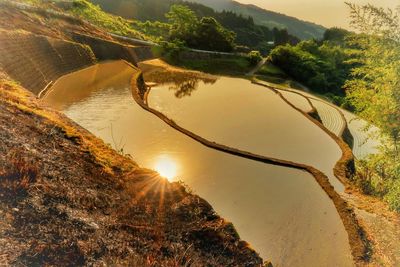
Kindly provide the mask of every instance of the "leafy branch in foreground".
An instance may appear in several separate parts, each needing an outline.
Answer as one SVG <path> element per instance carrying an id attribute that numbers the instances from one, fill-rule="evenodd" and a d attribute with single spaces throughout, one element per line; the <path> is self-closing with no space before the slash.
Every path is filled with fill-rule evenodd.
<path id="1" fill-rule="evenodd" d="M 373 155 L 360 162 L 356 181 L 361 185 L 365 192 L 383 197 L 389 204 L 392 209 L 400 211 L 400 92 L 400 22 L 399 11 L 387 10 L 369 5 L 359 6 L 352 4 L 348 4 L 351 10 L 352 25 L 362 32 L 350 39 L 350 44 L 359 49 L 354 61 L 358 64 L 352 71 L 352 79 L 346 83 L 347 99 L 355 108 L 357 113 L 371 124 L 379 127 L 383 144 L 378 155 Z"/>

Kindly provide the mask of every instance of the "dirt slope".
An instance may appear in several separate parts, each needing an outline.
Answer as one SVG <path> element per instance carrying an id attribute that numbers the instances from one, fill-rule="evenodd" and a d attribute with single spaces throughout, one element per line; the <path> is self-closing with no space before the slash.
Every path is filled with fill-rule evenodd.
<path id="1" fill-rule="evenodd" d="M 174 266 L 189 263 L 199 266 L 207 265 L 220 266 L 258 266 L 263 262 L 247 243 L 241 241 L 232 225 L 218 216 L 207 202 L 195 195 L 187 193 L 184 187 L 176 183 L 171 184 L 152 171 L 139 168 L 133 161 L 116 153 L 102 142 L 61 114 L 41 106 L 32 94 L 4 78 L 2 74 L 0 87 L 0 264 L 29 265 L 75 266 L 93 264 L 98 266 L 113 263 L 134 266 Z"/>

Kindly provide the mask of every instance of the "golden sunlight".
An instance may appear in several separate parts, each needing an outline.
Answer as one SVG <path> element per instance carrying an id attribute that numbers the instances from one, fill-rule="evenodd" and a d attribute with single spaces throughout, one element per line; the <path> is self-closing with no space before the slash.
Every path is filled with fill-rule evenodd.
<path id="1" fill-rule="evenodd" d="M 176 162 L 169 156 L 167 155 L 163 155 L 159 157 L 158 158 L 154 167 L 157 172 L 163 177 L 164 177 L 170 181 L 173 181 L 177 174 L 177 166 Z"/>

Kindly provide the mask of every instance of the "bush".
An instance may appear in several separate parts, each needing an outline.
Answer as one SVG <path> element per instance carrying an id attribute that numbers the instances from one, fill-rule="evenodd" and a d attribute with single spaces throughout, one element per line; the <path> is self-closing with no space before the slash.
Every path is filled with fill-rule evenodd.
<path id="1" fill-rule="evenodd" d="M 263 65 L 259 71 L 258 70 L 257 74 L 261 75 L 278 77 L 279 78 L 287 78 L 287 75 L 279 68 L 269 62 L 267 62 L 267 63 Z"/>
<path id="2" fill-rule="evenodd" d="M 232 52 L 234 48 L 234 42 L 236 35 L 232 32 L 226 29 L 218 22 L 214 18 L 210 17 L 203 17 L 200 22 L 197 26 L 195 34 L 191 40 L 186 42 L 191 46 L 199 49 L 215 51 Z"/>
<path id="3" fill-rule="evenodd" d="M 165 41 L 160 43 L 161 45 L 161 52 L 162 56 L 166 58 L 169 62 L 176 60 L 182 50 L 185 49 L 184 42 L 183 42 L 179 40 L 175 40 L 170 42 L 165 42 Z"/>
<path id="4" fill-rule="evenodd" d="M 391 209 L 400 212 L 400 163 L 390 154 L 381 153 L 381 154 L 372 155 L 365 159 L 357 162 L 357 171 L 353 181 L 361 188 L 364 193 L 383 198 L 388 204 Z"/>
<path id="5" fill-rule="evenodd" d="M 226 29 L 217 21 L 212 17 L 204 17 L 199 20 L 191 9 L 186 6 L 180 5 L 172 5 L 170 10 L 166 15 L 171 26 L 169 36 L 169 40 L 179 40 L 185 43 L 188 47 L 197 49 L 226 52 L 231 52 L 234 48 L 234 41 L 236 37 L 235 33 Z"/>
<path id="6" fill-rule="evenodd" d="M 247 56 L 249 61 L 251 65 L 255 65 L 259 63 L 262 59 L 261 53 L 258 51 L 253 51 L 249 52 Z"/>
<path id="7" fill-rule="evenodd" d="M 400 181 L 398 178 L 396 181 L 392 183 L 389 187 L 389 190 L 385 197 L 385 201 L 388 203 L 390 208 L 395 211 L 400 212 Z"/>
<path id="8" fill-rule="evenodd" d="M 279 46 L 271 51 L 270 56 L 272 63 L 280 68 L 293 78 L 314 90 L 320 93 L 332 93 L 340 96 L 344 96 L 344 91 L 342 88 L 350 74 L 351 65 L 346 63 L 349 57 L 345 49 L 339 46 L 328 43 L 324 43 L 320 44 L 314 41 L 304 41 L 295 46 L 287 45 L 283 46 Z"/>

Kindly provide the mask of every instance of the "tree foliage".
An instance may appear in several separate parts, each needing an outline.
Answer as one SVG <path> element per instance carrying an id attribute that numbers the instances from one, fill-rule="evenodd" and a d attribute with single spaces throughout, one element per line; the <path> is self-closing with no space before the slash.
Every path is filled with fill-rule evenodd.
<path id="1" fill-rule="evenodd" d="M 73 8 L 69 11 L 76 15 L 85 19 L 96 25 L 101 27 L 113 33 L 126 36 L 142 39 L 146 39 L 146 36 L 131 27 L 129 21 L 121 17 L 112 15 L 103 11 L 99 6 L 95 5 L 90 2 L 86 0 L 74 0 L 72 3 Z"/>
<path id="2" fill-rule="evenodd" d="M 170 30 L 170 39 L 177 39 L 184 40 L 188 38 L 196 29 L 199 23 L 197 17 L 193 11 L 187 7 L 182 5 L 172 5 L 169 12 L 166 13 L 166 17 L 170 25 L 171 25 Z"/>
<path id="3" fill-rule="evenodd" d="M 358 181 L 373 194 L 383 196 L 393 209 L 400 211 L 400 154 L 399 150 L 400 128 L 400 21 L 398 12 L 375 7 L 371 5 L 359 6 L 348 4 L 351 10 L 352 23 L 361 33 L 350 40 L 351 44 L 359 49 L 354 60 L 358 66 L 352 70 L 352 79 L 346 83 L 349 100 L 356 109 L 357 113 L 370 123 L 379 127 L 383 144 L 381 148 L 381 154 L 372 156 L 362 162 L 358 176 Z"/>
<path id="4" fill-rule="evenodd" d="M 235 46 L 234 40 L 236 36 L 233 32 L 226 29 L 217 21 L 211 17 L 204 17 L 199 20 L 194 12 L 186 6 L 180 5 L 173 5 L 170 10 L 166 15 L 171 26 L 170 30 L 169 39 L 171 41 L 179 40 L 184 42 L 189 47 L 198 49 L 229 52 L 233 50 Z"/>
<path id="5" fill-rule="evenodd" d="M 249 52 L 247 56 L 249 61 L 251 65 L 257 65 L 262 59 L 261 53 L 258 51 L 252 51 L 250 52 Z"/>
<path id="6" fill-rule="evenodd" d="M 346 48 L 339 45 L 328 40 L 324 40 L 320 42 L 313 40 L 299 42 L 296 46 L 289 45 L 279 46 L 270 52 L 270 56 L 271 62 L 275 65 L 279 67 L 296 80 L 301 82 L 315 91 L 324 94 L 329 93 L 344 96 L 343 86 L 350 73 L 351 65 L 346 63 L 349 58 Z"/>
<path id="7" fill-rule="evenodd" d="M 153 39 L 158 39 L 160 35 L 167 41 L 166 33 L 170 31 L 154 23 L 158 22 L 165 26 L 169 19 L 165 17 L 165 13 L 169 12 L 171 6 L 176 4 L 187 7 L 193 11 L 199 21 L 204 17 L 212 17 L 225 28 L 236 33 L 236 43 L 244 48 L 244 52 L 248 52 L 252 50 L 258 50 L 267 55 L 271 49 L 276 45 L 289 43 L 294 45 L 300 41 L 298 37 L 288 33 L 288 30 L 280 24 L 273 24 L 270 26 L 262 25 L 254 20 L 252 16 L 247 15 L 242 15 L 242 12 L 226 11 L 217 11 L 207 6 L 192 1 L 170 0 L 112 0 L 92 0 L 92 2 L 100 4 L 106 11 L 119 15 L 132 20 L 139 20 L 134 23 L 134 28 L 140 31 L 142 28 L 146 34 L 152 34 Z M 149 22 L 145 25 L 140 24 Z"/>
<path id="8" fill-rule="evenodd" d="M 218 22 L 214 18 L 210 17 L 203 17 L 200 21 L 196 30 L 195 34 L 195 38 L 191 39 L 193 41 L 188 43 L 198 48 L 206 50 L 225 51 L 229 52 L 233 50 L 235 45 L 234 41 L 236 37 L 235 33 L 226 29 Z"/>
<path id="9" fill-rule="evenodd" d="M 347 30 L 340 28 L 336 27 L 332 27 L 334 28 L 327 29 L 324 34 L 323 36 L 323 40 L 335 43 L 335 44 L 343 46 L 347 37 L 348 36 L 352 33 Z"/>
<path id="10" fill-rule="evenodd" d="M 360 65 L 352 70 L 353 79 L 347 83 L 348 97 L 356 108 L 358 113 L 370 122 L 379 127 L 384 134 L 389 137 L 393 144 L 396 151 L 398 151 L 398 146 L 400 130 L 400 33 L 400 23 L 398 17 L 390 11 L 379 9 L 369 5 L 361 7 L 350 5 L 352 9 L 353 22 L 364 33 L 353 38 L 351 42 L 359 47 L 360 49 L 355 60 Z"/>

